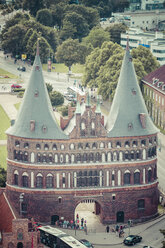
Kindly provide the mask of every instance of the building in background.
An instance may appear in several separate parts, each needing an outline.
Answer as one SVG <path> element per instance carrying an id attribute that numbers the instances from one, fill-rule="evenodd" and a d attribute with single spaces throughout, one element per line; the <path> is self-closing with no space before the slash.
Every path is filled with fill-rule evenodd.
<path id="1" fill-rule="evenodd" d="M 163 130 L 165 131 L 165 65 L 164 65 L 152 72 L 143 78 L 142 83 L 143 88 L 143 92 L 146 104 L 150 115 L 155 124 Z"/>
<path id="2" fill-rule="evenodd" d="M 165 8 L 164 4 L 164 0 L 129 0 L 130 3 L 129 8 L 128 10 L 131 11 L 146 10 L 154 10 L 161 9 Z"/>
<path id="3" fill-rule="evenodd" d="M 129 39 L 130 49 L 138 47 L 140 45 L 144 46 L 148 48 L 149 48 L 152 53 L 156 58 L 160 64 L 160 65 L 164 65 L 165 63 L 165 35 L 161 32 L 144 32 L 143 30 L 136 28 L 130 28 L 126 33 L 122 33 L 121 36 L 121 41 L 120 45 L 124 48 L 125 48 L 127 43 L 127 39 Z"/>

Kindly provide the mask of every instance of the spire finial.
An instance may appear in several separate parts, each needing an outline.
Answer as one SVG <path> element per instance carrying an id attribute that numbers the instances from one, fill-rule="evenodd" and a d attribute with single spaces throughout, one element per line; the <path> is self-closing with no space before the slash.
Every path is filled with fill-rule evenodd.
<path id="1" fill-rule="evenodd" d="M 129 51 L 129 36 L 127 36 L 127 40 L 126 51 Z"/>
<path id="2" fill-rule="evenodd" d="M 39 56 L 39 39 L 41 38 L 37 38 L 37 48 L 36 55 Z"/>

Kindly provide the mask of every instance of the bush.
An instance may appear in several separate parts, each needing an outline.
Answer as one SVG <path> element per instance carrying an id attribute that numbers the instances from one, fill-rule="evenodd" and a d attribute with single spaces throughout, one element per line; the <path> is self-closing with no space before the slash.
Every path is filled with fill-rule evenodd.
<path id="1" fill-rule="evenodd" d="M 19 93 L 18 91 L 17 97 L 22 98 L 23 98 L 24 94 L 24 91 L 20 91 Z"/>
<path id="2" fill-rule="evenodd" d="M 50 93 L 50 99 L 53 107 L 54 106 L 58 106 L 63 104 L 64 102 L 64 97 L 63 96 L 60 92 L 54 91 Z"/>
<path id="3" fill-rule="evenodd" d="M 19 92 L 24 92 L 26 90 L 23 88 L 13 88 L 12 91 L 16 93 Z"/>

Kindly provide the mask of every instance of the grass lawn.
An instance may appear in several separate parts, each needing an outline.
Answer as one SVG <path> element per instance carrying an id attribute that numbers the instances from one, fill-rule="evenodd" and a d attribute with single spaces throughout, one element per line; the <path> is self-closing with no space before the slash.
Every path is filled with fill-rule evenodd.
<path id="1" fill-rule="evenodd" d="M 21 103 L 22 102 L 14 104 L 15 107 L 18 111 Z"/>
<path id="2" fill-rule="evenodd" d="M 4 80 L 8 78 L 4 78 L 4 76 L 7 76 L 9 78 L 15 78 L 19 77 L 7 71 L 0 68 L 0 74 Z"/>
<path id="3" fill-rule="evenodd" d="M 7 167 L 6 159 L 7 157 L 7 147 L 5 146 L 0 146 L 0 167 L 4 168 L 6 171 Z"/>
<path id="4" fill-rule="evenodd" d="M 5 140 L 6 139 L 6 135 L 5 132 L 10 126 L 10 120 L 6 113 L 0 104 L 0 138 L 1 140 Z"/>
<path id="5" fill-rule="evenodd" d="M 68 71 L 68 67 L 67 67 L 63 64 L 58 63 L 54 63 L 53 62 L 52 67 L 55 67 L 55 69 L 52 69 L 52 71 L 62 73 L 67 73 Z M 76 64 L 72 66 L 72 73 L 83 73 L 84 71 L 84 65 Z M 43 70 L 47 70 L 47 64 L 43 64 Z"/>

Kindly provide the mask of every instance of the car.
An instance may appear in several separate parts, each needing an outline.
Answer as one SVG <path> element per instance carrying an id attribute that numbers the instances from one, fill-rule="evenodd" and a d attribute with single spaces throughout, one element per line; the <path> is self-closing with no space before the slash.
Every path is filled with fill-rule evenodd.
<path id="1" fill-rule="evenodd" d="M 147 245 L 143 246 L 143 248 L 154 248 L 150 246 L 145 246 Z"/>
<path id="2" fill-rule="evenodd" d="M 16 69 L 23 72 L 26 71 L 26 67 L 22 66 L 20 66 Z"/>
<path id="3" fill-rule="evenodd" d="M 123 243 L 126 245 L 134 245 L 139 242 L 141 242 L 142 238 L 141 236 L 137 235 L 130 235 L 124 239 Z"/>
<path id="4" fill-rule="evenodd" d="M 11 88 L 22 88 L 22 86 L 18 84 L 13 84 L 12 83 Z"/>
<path id="5" fill-rule="evenodd" d="M 78 240 L 87 247 L 90 248 L 94 248 L 94 247 L 89 241 L 85 239 L 80 239 L 82 240 Z"/>

